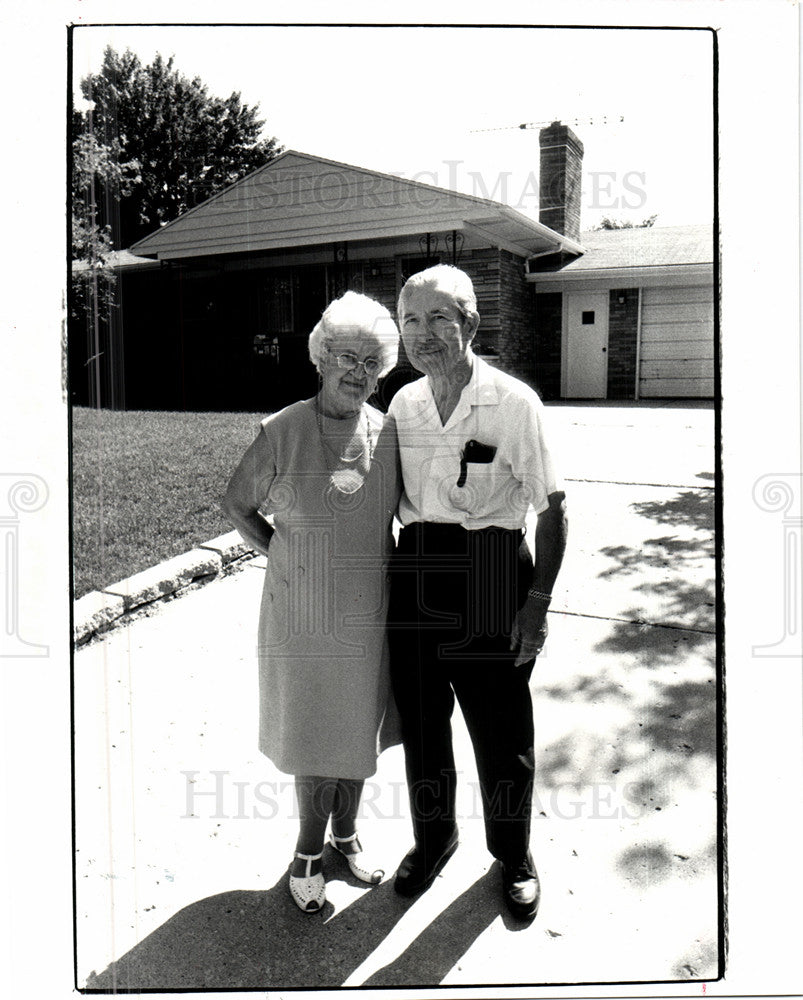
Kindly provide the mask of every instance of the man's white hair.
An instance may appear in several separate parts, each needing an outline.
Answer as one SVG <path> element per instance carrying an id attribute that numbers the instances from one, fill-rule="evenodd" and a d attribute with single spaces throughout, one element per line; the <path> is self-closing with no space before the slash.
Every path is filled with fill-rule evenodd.
<path id="1" fill-rule="evenodd" d="M 431 285 L 451 296 L 460 312 L 467 318 L 473 315 L 479 317 L 476 296 L 471 279 L 467 273 L 452 265 L 438 264 L 414 274 L 407 280 L 400 293 L 398 303 L 398 316 L 402 314 L 403 301 L 408 293 L 421 287 Z"/>
<path id="2" fill-rule="evenodd" d="M 357 337 L 373 340 L 379 345 L 381 366 L 379 377 L 388 373 L 396 364 L 398 355 L 399 331 L 389 311 L 380 303 L 363 294 L 349 291 L 330 303 L 309 336 L 309 355 L 314 365 L 320 372 L 322 362 L 328 353 L 336 352 L 339 342 L 352 342 Z"/>

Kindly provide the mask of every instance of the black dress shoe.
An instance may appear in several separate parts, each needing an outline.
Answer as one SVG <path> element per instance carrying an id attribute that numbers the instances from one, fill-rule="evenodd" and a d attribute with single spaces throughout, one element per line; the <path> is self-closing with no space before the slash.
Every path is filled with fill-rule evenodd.
<path id="1" fill-rule="evenodd" d="M 439 873 L 457 849 L 458 843 L 458 834 L 456 830 L 439 854 L 428 853 L 426 859 L 423 851 L 417 846 L 410 851 L 401 862 L 394 881 L 395 890 L 400 894 L 407 897 L 413 896 L 429 888 Z"/>
<path id="2" fill-rule="evenodd" d="M 538 910 L 540 899 L 540 881 L 530 852 L 521 863 L 508 865 L 502 864 L 503 895 L 508 909 L 516 917 L 522 920 L 530 920 L 534 918 Z"/>

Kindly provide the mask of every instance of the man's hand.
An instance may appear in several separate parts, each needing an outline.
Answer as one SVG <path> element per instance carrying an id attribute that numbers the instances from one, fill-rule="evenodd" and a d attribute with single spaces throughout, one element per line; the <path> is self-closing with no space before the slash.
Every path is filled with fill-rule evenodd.
<path id="1" fill-rule="evenodd" d="M 535 563 L 532 582 L 533 592 L 529 592 L 526 601 L 517 614 L 512 628 L 510 649 L 517 650 L 516 667 L 531 661 L 542 651 L 548 632 L 546 618 L 549 600 L 535 595 L 550 595 L 561 564 L 566 546 L 567 526 L 565 493 L 561 490 L 548 494 L 548 507 L 538 514 L 535 538 Z"/>
<path id="2" fill-rule="evenodd" d="M 542 650 L 548 633 L 548 626 L 546 621 L 547 603 L 534 598 L 529 595 L 517 614 L 512 627 L 510 650 L 518 650 L 514 665 L 518 667 L 535 659 Z"/>

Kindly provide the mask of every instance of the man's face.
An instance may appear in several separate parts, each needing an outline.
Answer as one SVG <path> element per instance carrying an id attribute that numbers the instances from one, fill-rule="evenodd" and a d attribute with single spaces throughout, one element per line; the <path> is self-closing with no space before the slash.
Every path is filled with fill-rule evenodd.
<path id="1" fill-rule="evenodd" d="M 403 297 L 399 317 L 402 340 L 410 361 L 416 369 L 430 376 L 447 376 L 462 362 L 468 359 L 470 352 L 469 348 L 479 321 L 478 316 L 464 317 L 451 294 L 442 290 L 437 284 L 428 284 L 411 290 Z"/>

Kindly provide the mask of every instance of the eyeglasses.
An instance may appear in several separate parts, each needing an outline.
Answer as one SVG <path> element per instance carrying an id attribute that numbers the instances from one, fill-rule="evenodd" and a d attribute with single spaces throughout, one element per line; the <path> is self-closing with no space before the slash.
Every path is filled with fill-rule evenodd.
<path id="1" fill-rule="evenodd" d="M 370 377 L 378 373 L 381 367 L 381 363 L 378 359 L 371 357 L 361 361 L 354 354 L 347 353 L 336 355 L 335 359 L 339 368 L 349 371 L 351 371 L 362 365 L 366 375 Z"/>

